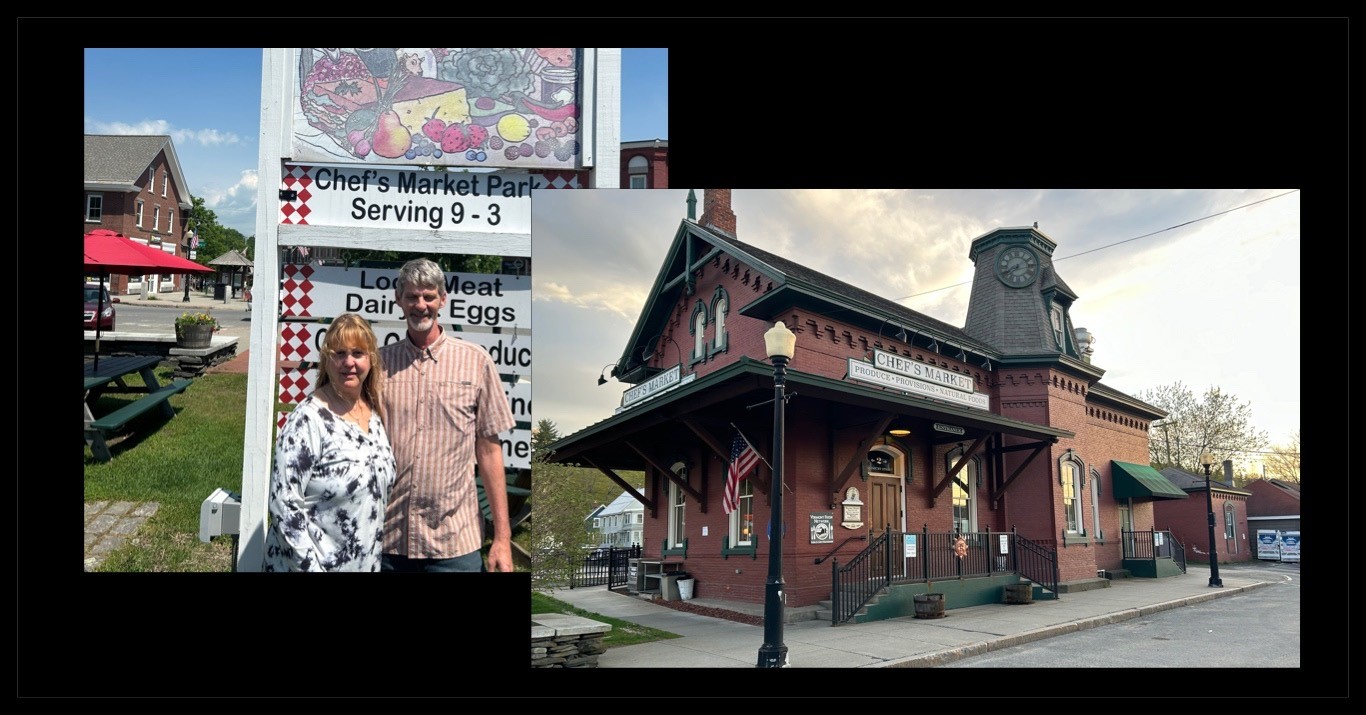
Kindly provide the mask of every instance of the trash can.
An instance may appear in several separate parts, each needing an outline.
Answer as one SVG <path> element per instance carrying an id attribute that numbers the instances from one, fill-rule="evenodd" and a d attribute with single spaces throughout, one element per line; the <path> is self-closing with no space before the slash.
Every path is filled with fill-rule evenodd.
<path id="1" fill-rule="evenodd" d="M 687 574 L 682 574 L 677 581 L 680 599 L 685 601 L 693 598 L 695 582 L 694 578 Z"/>
<path id="2" fill-rule="evenodd" d="M 219 283 L 214 286 L 213 300 L 225 300 L 227 284 Z"/>
<path id="3" fill-rule="evenodd" d="M 668 573 L 660 576 L 660 584 L 661 598 L 666 601 L 673 601 L 682 600 L 680 595 L 678 583 L 679 579 L 683 574 L 677 573 Z"/>

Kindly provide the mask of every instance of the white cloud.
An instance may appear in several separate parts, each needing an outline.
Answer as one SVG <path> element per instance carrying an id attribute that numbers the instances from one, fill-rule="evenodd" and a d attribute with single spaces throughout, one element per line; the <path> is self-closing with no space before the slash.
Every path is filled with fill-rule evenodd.
<path id="1" fill-rule="evenodd" d="M 190 129 L 173 127 L 168 121 L 161 119 L 149 119 L 133 124 L 121 122 L 102 122 L 89 117 L 84 117 L 85 133 L 111 135 L 170 135 L 177 145 L 198 144 L 204 146 L 213 146 L 242 143 L 242 139 L 233 132 L 226 132 L 214 129 Z"/>
<path id="2" fill-rule="evenodd" d="M 238 226 L 253 224 L 255 219 L 257 198 L 258 175 L 255 168 L 241 171 L 238 182 L 224 190 L 211 186 L 205 187 L 200 195 L 204 200 L 205 206 L 213 210 L 217 216 L 221 225 L 237 228 L 246 236 L 254 235 L 254 230 L 244 230 Z"/>

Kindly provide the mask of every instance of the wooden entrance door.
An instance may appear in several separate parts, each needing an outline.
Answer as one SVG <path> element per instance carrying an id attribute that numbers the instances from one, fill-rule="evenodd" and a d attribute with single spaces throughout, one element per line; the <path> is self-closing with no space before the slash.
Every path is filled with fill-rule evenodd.
<path id="1" fill-rule="evenodd" d="M 894 531 L 901 531 L 901 481 L 899 477 L 872 475 L 869 481 L 869 491 L 867 523 L 870 544 L 889 528 Z M 882 562 L 887 552 L 883 549 L 877 549 L 871 556 L 872 560 L 870 567 L 875 575 L 886 573 L 887 565 Z M 893 544 L 893 551 L 897 552 L 900 544 Z"/>
<path id="2" fill-rule="evenodd" d="M 900 479 L 896 477 L 874 475 L 870 477 L 870 482 L 867 525 L 872 539 L 880 535 L 890 526 L 894 530 L 901 530 L 901 498 Z"/>

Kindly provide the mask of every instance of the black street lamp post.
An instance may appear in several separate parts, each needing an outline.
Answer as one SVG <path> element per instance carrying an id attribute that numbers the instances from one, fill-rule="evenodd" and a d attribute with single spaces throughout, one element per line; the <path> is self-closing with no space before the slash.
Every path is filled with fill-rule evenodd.
<path id="1" fill-rule="evenodd" d="M 1212 455 L 1207 451 L 1201 453 L 1200 460 L 1204 470 L 1207 499 L 1208 523 L 1208 533 L 1210 564 L 1210 574 L 1208 586 L 1213 587 L 1223 587 L 1222 581 L 1219 576 L 1216 544 L 1215 537 L 1215 515 L 1213 506 L 1210 476 L 1210 470 L 1214 460 Z"/>
<path id="2" fill-rule="evenodd" d="M 766 351 L 774 366 L 774 410 L 772 463 L 770 541 L 768 579 L 766 583 L 764 618 L 764 643 L 759 650 L 757 667 L 764 668 L 788 667 L 788 649 L 783 640 L 784 618 L 784 583 L 782 574 L 783 512 L 783 458 L 785 434 L 785 367 L 794 354 L 795 336 L 780 320 L 765 335 Z"/>
<path id="3" fill-rule="evenodd" d="M 184 243 L 180 245 L 184 248 L 184 257 L 189 261 L 190 252 L 193 247 L 193 231 L 187 229 L 185 236 Z M 190 298 L 189 294 L 190 290 L 190 274 L 183 275 L 184 291 L 183 302 L 189 302 Z"/>

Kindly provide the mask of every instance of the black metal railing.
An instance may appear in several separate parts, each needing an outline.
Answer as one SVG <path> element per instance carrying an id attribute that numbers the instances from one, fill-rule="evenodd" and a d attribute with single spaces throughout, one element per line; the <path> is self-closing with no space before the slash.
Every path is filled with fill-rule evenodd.
<path id="1" fill-rule="evenodd" d="M 629 584 L 629 568 L 631 559 L 638 559 L 641 555 L 641 548 L 638 544 L 628 547 L 610 547 L 606 549 L 594 549 L 583 555 L 571 574 L 570 588 L 606 585 L 609 589 Z"/>
<path id="2" fill-rule="evenodd" d="M 1184 546 L 1178 542 L 1170 531 L 1157 530 L 1151 531 L 1121 531 L 1121 539 L 1123 546 L 1123 559 L 1155 561 L 1159 559 L 1171 559 L 1180 569 L 1182 573 L 1186 573 L 1186 558 Z"/>
<path id="3" fill-rule="evenodd" d="M 814 559 L 814 564 L 818 565 L 827 559 L 831 558 L 834 554 L 840 550 L 846 545 L 852 541 L 867 541 L 867 534 L 862 534 L 853 536 L 847 538 L 825 555 Z"/>
<path id="4" fill-rule="evenodd" d="M 1058 590 L 1058 584 L 1060 579 L 1057 552 L 1055 548 L 1046 547 L 1019 535 L 1012 529 L 1011 538 L 1013 542 L 1010 549 L 1014 564 L 1013 570 L 1025 578 L 1056 594 Z"/>
<path id="5" fill-rule="evenodd" d="M 998 572 L 1017 572 L 1056 592 L 1058 577 L 1056 554 L 1011 532 L 931 533 L 924 527 L 920 533 L 887 530 L 872 540 L 868 546 L 842 566 L 837 559 L 832 562 L 832 626 L 846 622 L 883 589 L 892 585 L 953 579 L 985 577 Z M 962 557 L 958 556 L 954 547 L 961 536 L 967 548 Z M 999 544 L 1002 537 L 1006 538 L 1007 554 L 1001 554 L 993 546 Z"/>

